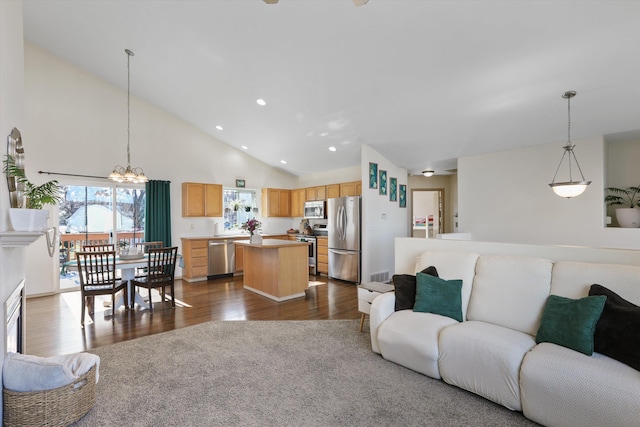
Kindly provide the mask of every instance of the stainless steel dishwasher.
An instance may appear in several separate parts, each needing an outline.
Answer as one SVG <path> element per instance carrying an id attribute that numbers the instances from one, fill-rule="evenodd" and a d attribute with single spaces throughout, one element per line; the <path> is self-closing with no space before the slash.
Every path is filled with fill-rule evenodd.
<path id="1" fill-rule="evenodd" d="M 211 277 L 229 276 L 233 274 L 235 270 L 235 253 L 234 240 L 209 240 L 208 245 L 208 276 Z"/>

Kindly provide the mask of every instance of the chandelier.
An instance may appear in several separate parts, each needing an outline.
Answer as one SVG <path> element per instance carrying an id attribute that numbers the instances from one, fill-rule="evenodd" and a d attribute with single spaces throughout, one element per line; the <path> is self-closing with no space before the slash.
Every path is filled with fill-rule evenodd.
<path id="1" fill-rule="evenodd" d="M 148 178 L 144 174 L 143 168 L 138 167 L 132 168 L 130 161 L 130 58 L 135 54 L 130 50 L 125 48 L 125 52 L 127 55 L 127 164 L 126 168 L 120 165 L 116 165 L 108 178 L 114 181 L 119 182 L 144 183 L 148 182 Z"/>
<path id="2" fill-rule="evenodd" d="M 574 146 L 571 142 L 570 129 L 571 131 L 571 119 L 570 100 L 576 95 L 576 91 L 567 91 L 561 96 L 568 100 L 568 138 L 567 143 L 563 146 L 564 152 L 552 181 L 549 185 L 558 196 L 568 198 L 575 197 L 583 193 L 591 182 L 592 181 L 586 181 L 583 175 L 579 164 L 574 152 Z M 566 156 L 568 160 L 568 170 L 569 180 L 564 182 L 556 182 L 555 180 Z M 572 175 L 573 171 L 572 166 L 573 161 L 574 162 L 580 174 L 580 180 L 574 180 Z"/>

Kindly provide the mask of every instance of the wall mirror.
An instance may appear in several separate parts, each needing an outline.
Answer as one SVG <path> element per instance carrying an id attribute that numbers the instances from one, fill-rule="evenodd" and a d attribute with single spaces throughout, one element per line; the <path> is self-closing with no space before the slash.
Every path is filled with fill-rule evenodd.
<path id="1" fill-rule="evenodd" d="M 23 170 L 24 170 L 24 150 L 20 131 L 14 127 L 7 138 L 7 155 L 14 158 L 16 166 Z M 10 203 L 10 208 L 22 208 L 24 198 L 22 196 L 24 188 L 22 188 L 24 184 L 18 184 L 16 177 L 7 175 L 6 177 L 9 191 Z"/>

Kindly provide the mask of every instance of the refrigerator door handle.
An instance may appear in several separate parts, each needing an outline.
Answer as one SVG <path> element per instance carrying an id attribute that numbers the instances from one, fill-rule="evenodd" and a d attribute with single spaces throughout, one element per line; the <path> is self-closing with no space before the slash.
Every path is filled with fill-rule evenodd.
<path id="1" fill-rule="evenodd" d="M 340 221 L 341 239 L 344 240 L 346 239 L 346 231 L 347 227 L 346 214 L 346 210 L 344 206 L 340 206 Z"/>
<path id="2" fill-rule="evenodd" d="M 341 255 L 353 255 L 357 252 L 355 251 L 349 251 L 334 249 L 329 249 L 329 252 Z"/>

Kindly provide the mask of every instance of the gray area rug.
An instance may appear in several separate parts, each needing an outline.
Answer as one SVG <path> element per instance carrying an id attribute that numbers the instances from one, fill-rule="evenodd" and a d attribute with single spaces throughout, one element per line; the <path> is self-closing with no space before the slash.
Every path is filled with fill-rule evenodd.
<path id="1" fill-rule="evenodd" d="M 100 380 L 98 384 L 96 405 L 75 426 L 410 426 L 524 426 L 537 425 L 522 416 L 475 395 L 417 373 L 388 361 L 371 351 L 368 332 L 358 333 L 359 320 L 323 320 L 319 321 L 224 321 L 212 322 L 97 348 L 91 351 L 101 357 Z"/>

